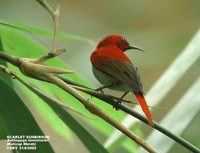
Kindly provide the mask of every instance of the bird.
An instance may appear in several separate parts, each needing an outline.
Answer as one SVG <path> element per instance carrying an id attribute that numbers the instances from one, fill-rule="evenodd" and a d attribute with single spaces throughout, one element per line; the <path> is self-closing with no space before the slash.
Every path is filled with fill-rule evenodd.
<path id="1" fill-rule="evenodd" d="M 153 123 L 152 116 L 149 109 L 145 99 L 144 94 L 143 88 L 140 77 L 138 73 L 138 69 L 133 64 L 129 58 L 128 58 L 124 52 L 130 49 L 135 49 L 140 51 L 144 51 L 144 50 L 136 46 L 131 45 L 130 46 L 128 41 L 122 36 L 118 35 L 109 35 L 101 40 L 98 44 L 96 48 L 92 53 L 90 57 L 90 60 L 92 65 L 92 69 L 93 73 L 96 78 L 96 79 L 104 86 L 97 89 L 101 89 L 108 88 L 114 90 L 123 91 L 125 92 L 123 96 L 120 98 L 124 97 L 130 90 L 135 95 L 142 109 L 148 120 L 149 125 L 153 127 Z"/>

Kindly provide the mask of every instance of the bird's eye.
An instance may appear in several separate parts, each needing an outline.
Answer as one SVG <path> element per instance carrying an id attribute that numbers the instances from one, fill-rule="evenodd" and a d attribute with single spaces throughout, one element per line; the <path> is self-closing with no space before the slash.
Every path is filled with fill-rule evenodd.
<path id="1" fill-rule="evenodd" d="M 125 39 L 123 37 L 119 39 L 122 41 L 125 42 Z"/>
<path id="2" fill-rule="evenodd" d="M 121 41 L 127 45 L 128 45 L 128 42 L 124 39 L 126 38 L 121 37 L 123 38 L 120 38 Z"/>

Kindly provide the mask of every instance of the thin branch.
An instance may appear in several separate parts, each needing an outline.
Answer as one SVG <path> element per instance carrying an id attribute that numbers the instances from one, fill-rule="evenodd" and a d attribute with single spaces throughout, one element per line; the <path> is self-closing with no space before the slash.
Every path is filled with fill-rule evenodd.
<path id="1" fill-rule="evenodd" d="M 54 14 L 54 37 L 52 47 L 51 54 L 54 54 L 56 51 L 57 42 L 58 36 L 59 27 L 59 23 L 60 9 L 59 5 L 58 5 L 56 10 Z"/>
<path id="2" fill-rule="evenodd" d="M 200 152 L 200 150 L 190 143 L 182 138 L 172 133 L 168 130 L 158 124 L 159 123 L 154 122 L 154 128 L 161 132 L 162 133 L 166 135 L 180 144 L 186 148 L 194 152 Z M 118 108 L 127 113 L 148 124 L 148 123 L 147 119 L 135 111 L 126 106 L 127 105 L 122 104 L 118 106 Z M 5 60 L 16 66 L 23 65 L 24 63 L 22 62 L 23 60 L 13 56 L 0 52 L 0 58 Z M 108 96 L 106 99 L 105 97 L 101 95 L 102 96 L 98 95 L 101 97 L 96 97 L 103 100 L 104 101 L 114 106 L 116 103 L 116 101 L 111 98 L 109 100 Z M 45 74 L 45 70 L 48 71 L 45 66 L 45 68 L 37 67 L 38 71 L 40 71 L 42 68 L 42 72 L 39 72 L 43 75 Z M 37 63 L 34 64 L 34 63 L 31 58 L 30 60 L 28 61 L 33 62 L 31 66 L 35 65 L 36 67 Z M 32 69 L 27 70 L 35 75 L 36 74 L 35 72 L 34 74 Z M 95 91 L 92 92 L 96 94 L 99 93 Z M 82 90 L 83 91 L 85 90 L 86 94 L 87 93 L 86 91 L 87 87 L 86 89 Z M 76 87 L 78 89 L 80 90 L 80 87 Z M 40 77 L 39 73 L 38 76 L 36 77 Z M 66 71 L 66 70 L 64 71 L 69 72 L 71 71 Z M 26 65 L 25 67 L 28 65 L 26 64 L 24 65 Z M 39 79 L 39 80 L 41 79 L 37 78 L 35 79 Z M 78 83 L 75 84 L 78 85 Z M 81 85 L 82 87 L 84 86 L 82 85 Z M 86 99 L 85 99 L 86 101 L 88 100 Z M 23 70 L 22 72 L 24 73 Z M 92 95 L 95 96 L 94 94 Z M 27 75 L 26 73 L 25 75 Z M 32 75 L 31 77 L 33 77 Z M 45 81 L 47 81 L 46 79 Z M 56 75 L 57 77 L 57 74 Z"/>
<path id="3" fill-rule="evenodd" d="M 139 145 L 149 152 L 152 153 L 158 153 L 158 151 L 156 150 L 142 139 L 137 135 L 133 132 L 124 126 L 119 122 L 110 116 L 108 115 L 99 108 L 94 104 L 90 102 L 89 102 L 86 107 L 91 113 L 95 114 L 103 119 L 107 122 L 109 123 L 117 129 L 126 135 L 134 141 Z"/>
<path id="4" fill-rule="evenodd" d="M 59 50 L 58 50 L 54 53 L 56 54 L 48 54 L 41 57 L 37 59 L 32 59 L 33 62 L 43 62 L 47 60 L 57 56 L 63 53 L 64 51 L 65 53 L 65 49 L 61 49 Z"/>
<path id="5" fill-rule="evenodd" d="M 138 104 L 137 102 L 133 102 L 128 100 L 122 99 L 119 98 L 114 96 L 99 92 L 92 89 L 76 82 L 72 80 L 67 78 L 60 75 L 57 76 L 66 83 L 72 85 L 72 87 L 73 87 L 78 90 L 81 91 L 86 92 L 84 93 L 90 94 L 90 95 L 102 100 L 107 100 L 111 102 L 109 103 L 113 105 L 115 104 L 119 101 L 121 100 L 122 102 L 129 103 Z"/>
<path id="6" fill-rule="evenodd" d="M 61 88 L 72 95 L 74 97 L 80 101 L 90 112 L 100 117 L 107 122 L 113 126 L 126 135 L 133 140 L 139 145 L 151 153 L 158 153 L 155 149 L 148 144 L 142 139 L 130 130 L 124 127 L 121 123 L 117 121 L 113 118 L 107 114 L 101 109 L 96 105 L 88 100 L 86 97 L 81 94 L 75 89 L 56 76 L 48 76 L 48 78 L 49 82 L 50 82 L 57 85 L 57 86 Z"/>
<path id="7" fill-rule="evenodd" d="M 119 122 L 107 114 L 101 109 L 98 106 L 91 102 L 85 97 L 81 94 L 75 89 L 56 76 L 47 74 L 46 76 L 45 76 L 48 81 L 56 85 L 69 93 L 77 99 L 92 113 L 100 117 L 104 120 L 109 123 L 113 126 L 115 127 L 126 135 L 133 140 L 139 145 L 151 153 L 158 153 L 155 149 L 148 144 L 142 139 L 130 130 L 125 127 Z M 46 98 L 50 98 L 50 97 L 46 95 L 33 86 L 28 83 L 24 80 L 19 77 L 11 71 L 9 70 L 4 66 L 1 66 L 0 64 L 0 69 L 9 74 L 13 77 L 16 78 L 25 85 L 32 90 L 36 91 L 35 92 L 40 94 L 46 97 Z M 58 102 L 53 99 L 57 104 L 61 105 L 60 102 Z M 24 64 L 23 62 L 22 66 Z M 52 98 L 51 99 L 52 101 Z M 63 105 L 62 106 L 63 108 Z"/>
<path id="8" fill-rule="evenodd" d="M 117 97 L 103 93 L 103 94 L 99 92 L 85 86 L 67 78 L 60 75 L 57 75 L 58 77 L 68 84 L 74 85 L 73 87 L 77 89 L 78 90 L 82 91 L 95 97 L 108 102 L 112 105 L 116 104 L 120 99 L 122 102 L 135 104 L 138 105 L 138 103 L 136 102 L 128 101 L 130 100 L 121 99 L 118 97 Z M 19 66 L 22 61 L 22 60 L 15 56 L 12 56 L 1 51 L 0 52 L 0 58 L 5 60 L 16 66 Z M 43 56 L 44 58 L 43 60 L 42 58 L 40 62 L 53 58 L 53 56 L 52 56 L 46 55 L 48 56 Z M 56 52 L 55 56 L 57 56 L 64 52 L 66 50 L 62 49 Z M 28 59 L 29 62 L 36 63 L 38 62 L 38 59 Z M 161 109 L 165 109 L 163 108 L 162 108 L 154 106 L 149 106 L 149 107 Z M 41 66 L 40 69 L 41 71 Z M 68 73 L 70 72 L 69 70 Z"/>
<path id="9" fill-rule="evenodd" d="M 135 102 L 119 98 L 120 97 L 117 97 L 103 93 L 97 91 L 85 86 L 74 81 L 65 77 L 59 75 L 57 76 L 65 82 L 72 85 L 72 87 L 73 87 L 78 90 L 81 91 L 82 91 L 90 95 L 107 102 L 108 103 L 114 106 L 115 105 L 120 101 L 122 102 L 138 105 L 140 104 L 137 102 Z M 158 109 L 165 109 L 167 108 L 163 108 L 155 106 L 149 106 L 148 104 L 148 107 L 150 107 Z"/>
<path id="10" fill-rule="evenodd" d="M 194 63 L 198 61 L 200 56 L 200 29 L 199 29 L 185 48 L 180 54 L 173 62 L 156 82 L 146 95 L 146 101 L 147 101 L 153 105 L 155 105 L 159 103 L 168 93 L 176 84 L 180 79 L 186 72 L 186 71 L 190 69 Z M 105 143 L 105 146 L 109 146 L 120 137 L 121 133 L 119 133 L 116 129 L 110 137 L 109 137 Z M 127 115 L 123 120 L 121 123 L 127 127 L 129 127 L 134 124 L 137 120 L 133 119 L 132 116 Z M 142 112 L 142 110 L 139 111 Z"/>
<path id="11" fill-rule="evenodd" d="M 52 8 L 46 1 L 47 0 L 36 0 L 37 2 L 49 12 L 53 19 L 54 21 L 54 12 Z"/>
<path id="12" fill-rule="evenodd" d="M 59 4 L 57 7 L 55 12 L 50 5 L 45 1 L 47 0 L 36 0 L 37 2 L 49 12 L 52 17 L 54 24 L 54 36 L 51 50 L 49 52 L 47 55 L 40 57 L 42 58 L 36 59 L 39 61 L 43 60 L 41 61 L 43 61 L 55 56 L 58 56 L 56 55 L 57 53 L 56 49 L 57 47 L 58 34 L 59 30 L 59 23 L 60 9 Z"/>
<path id="13" fill-rule="evenodd" d="M 37 94 L 42 96 L 61 106 L 62 107 L 67 109 L 73 112 L 75 112 L 80 115 L 86 117 L 90 119 L 95 119 L 77 110 L 72 107 L 61 102 L 60 101 L 49 96 L 40 90 L 29 83 L 23 79 L 13 72 L 11 71 L 6 67 L 2 65 L 0 65 L 0 69 L 4 72 L 10 75 L 13 79 L 17 79 L 18 80 L 31 90 Z"/>
<path id="14" fill-rule="evenodd" d="M 155 123 L 153 128 L 157 129 L 157 130 L 166 135 L 172 139 L 186 148 L 194 152 L 200 152 L 200 150 L 190 143 L 182 138 L 172 133 L 168 130 L 161 126 L 157 123 L 154 120 L 154 124 Z M 113 99 L 117 99 L 117 97 L 115 97 L 108 95 L 104 94 L 104 96 L 102 96 L 102 94 L 96 91 L 92 91 L 92 90 L 88 88 L 84 88 L 84 85 L 80 85 L 80 88 L 78 83 L 71 82 L 71 84 L 76 84 L 72 86 L 75 87 L 77 89 L 92 95 L 102 100 L 107 103 L 111 104 L 113 107 L 116 103 L 117 102 Z M 147 124 L 148 126 L 148 122 L 147 119 L 135 111 L 126 106 L 127 105 L 122 104 L 118 106 L 119 109 L 135 117 L 141 121 Z M 5 60 L 11 63 L 12 64 L 17 65 L 15 66 L 19 65 L 19 58 L 6 54 L 2 52 L 0 52 L 0 58 Z M 59 78 L 60 78 L 64 80 L 64 81 L 68 80 L 67 82 L 70 80 L 66 79 L 63 79 L 64 78 L 59 76 Z"/>
<path id="15" fill-rule="evenodd" d="M 20 62 L 25 62 L 23 63 L 17 64 L 8 58 L 2 58 L 12 63 L 16 66 L 20 66 L 20 68 L 21 72 L 30 77 L 41 80 L 50 82 L 56 85 L 69 93 L 77 99 L 92 113 L 100 117 L 110 124 L 115 127 L 119 130 L 137 143 L 141 146 L 148 151 L 153 153 L 158 152 L 148 144 L 146 142 L 136 135 L 130 130 L 125 127 L 120 123 L 107 114 L 96 105 L 88 100 L 88 99 L 70 85 L 66 83 L 57 76 L 59 74 L 56 70 L 56 73 L 45 71 L 40 71 L 40 66 L 42 70 L 46 67 L 42 64 L 37 63 L 34 59 L 28 61 L 24 60 L 20 60 Z M 49 53 L 49 54 L 42 57 L 38 60 L 40 63 L 40 60 L 43 61 L 51 58 L 57 56 L 56 53 L 57 53 L 56 48 L 58 31 L 59 21 L 59 7 L 57 7 L 57 11 L 56 9 L 55 13 L 48 3 L 44 0 L 35 0 L 38 2 L 50 13 L 53 19 L 54 23 L 54 38 L 52 48 Z M 123 105 L 119 105 L 120 109 L 125 110 L 134 116 L 134 115 L 141 120 L 146 123 L 147 123 L 147 119 L 143 117 L 141 118 L 140 119 L 141 115 L 136 113 L 126 106 L 122 104 Z M 38 73 L 35 74 L 32 72 L 33 70 Z M 54 68 L 48 67 L 52 70 L 56 68 Z M 154 126 L 158 125 L 157 124 L 156 122 Z M 33 68 L 36 67 L 36 69 Z M 49 73 L 44 73 L 47 72 Z"/>
<path id="16" fill-rule="evenodd" d="M 154 124 L 153 128 L 157 129 L 157 130 L 166 135 L 180 144 L 186 148 L 194 152 L 200 152 L 200 150 L 190 143 L 184 139 L 172 133 L 168 130 L 161 126 L 156 122 L 154 120 Z M 118 108 L 127 113 L 135 117 L 141 121 L 147 124 L 148 126 L 148 122 L 146 118 L 138 113 L 127 106 L 123 104 L 122 104 L 118 106 Z M 94 96 L 112 105 L 113 107 L 116 103 L 116 101 L 111 98 L 110 99 L 107 97 L 102 96 L 101 94 L 96 91 L 92 91 L 91 93 L 95 93 L 95 94 L 92 95 Z M 83 103 L 85 102 L 90 103 L 87 98 L 80 94 L 75 91 L 72 91 L 76 94 L 73 95 L 85 105 L 87 103 Z M 74 87 L 78 89 L 87 93 L 89 93 L 90 89 L 86 88 L 80 87 L 73 85 L 73 87 L 69 87 L 71 86 L 65 83 L 68 87 L 66 88 L 72 88 Z M 13 62 L 10 57 L 10 55 L 8 55 L 4 53 L 4 54 L 0 54 L 0 57 L 1 58 L 9 62 L 13 63 Z M 129 135 L 129 133 L 124 133 L 125 134 L 129 137 L 133 137 Z M 21 59 L 18 59 L 17 62 L 21 61 Z M 58 78 L 56 74 L 56 76 L 58 80 L 60 77 Z M 76 97 L 80 95 L 80 97 L 78 98 Z M 112 125 L 115 127 L 116 127 L 116 125 Z M 69 72 L 71 71 L 67 71 L 65 72 Z M 122 130 L 124 132 L 122 127 L 122 129 L 120 131 Z M 23 65 L 23 62 L 22 64 L 19 65 Z M 31 71 L 32 73 L 32 70 L 28 70 Z M 56 84 L 59 86 L 61 85 Z M 100 97 L 97 96 L 98 94 Z M 43 72 L 42 72 L 42 73 L 46 74 Z M 75 84 L 78 85 L 78 83 Z M 88 107 L 86 106 L 85 106 L 86 108 Z M 101 116 L 100 116 L 100 117 L 104 118 Z M 112 123 L 111 121 L 110 125 Z M 51 78 L 50 80 L 52 81 Z M 60 82 L 61 78 L 59 81 Z M 93 110 L 88 110 L 91 111 Z M 3 55 L 7 55 L 5 56 Z M 37 77 L 36 79 L 38 79 Z M 54 77 L 53 79 L 55 79 Z M 81 86 L 83 86 L 82 84 Z M 70 93 L 72 94 L 74 93 Z M 94 95 L 96 94 L 96 96 Z M 109 94 L 108 96 L 110 96 Z M 89 106 L 88 108 L 90 108 Z"/>
<path id="17" fill-rule="evenodd" d="M 56 85 L 72 95 L 74 97 L 80 101 L 90 112 L 100 117 L 104 120 L 110 124 L 115 127 L 126 135 L 133 140 L 138 144 L 148 151 L 152 153 L 158 153 L 157 151 L 134 133 L 130 130 L 126 128 L 113 118 L 107 114 L 96 105 L 91 102 L 77 90 L 66 83 L 58 77 L 57 76 L 58 74 L 67 73 L 71 73 L 67 70 L 61 69 L 59 68 L 51 67 L 41 62 L 56 56 L 61 53 L 63 52 L 57 51 L 56 52 L 56 47 L 58 35 L 59 17 L 59 5 L 54 13 L 53 9 L 48 4 L 45 0 L 35 0 L 40 4 L 50 13 L 53 18 L 54 24 L 54 38 L 52 48 L 49 52 L 48 55 L 46 55 L 38 59 L 34 59 L 22 58 L 18 60 L 19 64 L 18 65 L 13 62 L 16 66 L 18 66 L 22 73 L 27 76 L 40 80 L 52 83 Z M 18 78 L 21 82 L 25 84 L 31 89 L 35 91 L 34 87 L 29 85 L 21 79 L 18 76 Z M 7 69 L 4 68 L 6 67 L 0 67 L 4 69 L 4 71 L 8 73 L 12 76 L 17 77 L 17 76 Z M 7 58 L 5 59 L 9 61 L 9 62 L 12 61 Z"/>
<path id="18" fill-rule="evenodd" d="M 153 128 L 159 131 L 165 135 L 172 139 L 184 147 L 193 152 L 195 152 L 199 153 L 200 151 L 199 149 L 192 144 L 181 137 L 176 135 L 160 125 L 160 124 L 154 121 L 154 124 Z M 100 93 L 84 87 L 78 83 L 74 84 L 72 80 L 71 84 L 72 83 L 73 84 L 72 86 L 77 89 L 91 95 L 96 97 L 96 98 L 100 99 L 109 104 L 113 106 L 116 104 L 116 101 L 114 101 L 112 96 L 104 94 L 103 95 Z M 119 109 L 132 116 L 147 124 L 148 126 L 148 120 L 143 116 L 139 113 L 127 106 L 123 104 L 120 104 L 118 107 Z M 58 77 L 64 80 L 62 81 L 66 81 L 70 83 L 70 81 L 70 80 L 64 77 L 60 76 Z"/>
<path id="19" fill-rule="evenodd" d="M 154 124 L 153 128 L 159 131 L 165 135 L 172 139 L 184 147 L 191 151 L 195 153 L 200 153 L 200 150 L 192 144 L 186 140 L 179 136 L 178 136 L 171 132 L 167 129 L 162 126 L 158 123 L 154 121 Z M 135 111 L 131 109 L 125 105 L 121 104 L 121 106 L 119 106 L 121 110 L 135 117 L 141 121 L 147 124 L 148 124 L 148 120 L 143 116 Z"/>
<path id="20" fill-rule="evenodd" d="M 16 66 L 19 66 L 20 62 L 19 64 L 19 58 L 18 57 L 7 54 L 0 50 L 0 59 L 2 59 L 6 61 L 11 63 L 12 64 Z"/>

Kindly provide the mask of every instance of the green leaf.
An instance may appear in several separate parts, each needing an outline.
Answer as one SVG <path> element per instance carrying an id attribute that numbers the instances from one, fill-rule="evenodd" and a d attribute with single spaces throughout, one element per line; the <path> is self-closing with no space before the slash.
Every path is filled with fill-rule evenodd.
<path id="1" fill-rule="evenodd" d="M 37 95 L 45 101 L 50 107 L 68 127 L 70 127 L 72 131 L 74 131 L 79 138 L 90 152 L 93 153 L 108 153 L 104 147 L 88 132 L 68 113 L 60 106 L 52 101 L 41 94 L 37 93 L 34 91 Z M 35 131 L 27 131 L 31 133 L 26 133 L 30 135 L 33 133 L 33 135 L 37 135 L 38 134 L 33 132 Z M 4 133 L 5 138 L 6 136 L 6 128 L 1 128 L 5 131 L 2 132 L 2 134 Z M 4 125 L 1 118 L 0 119 L 0 123 L 3 123 L 0 125 Z M 59 125 L 58 127 L 60 127 L 61 123 L 57 124 L 56 125 L 56 126 Z M 15 136 L 17 134 L 15 130 L 14 132 Z M 22 120 L 23 119 L 24 121 L 24 118 L 20 116 Z M 38 106 L 41 107 L 41 106 L 42 105 Z M 17 117 L 16 121 L 18 119 Z M 34 99 L 36 100 L 35 97 Z M 49 109 L 48 112 L 50 111 Z M 27 113 L 22 113 L 25 114 Z M 1 87 L 3 87 L 2 85 Z M 29 117 L 28 115 L 27 117 Z M 30 125 L 32 125 L 31 123 Z M 22 130 L 24 130 L 23 128 Z M 31 128 L 30 130 L 32 130 Z M 21 134 L 20 132 L 19 134 Z M 23 102 L 22 103 L 23 105 Z M 48 150 L 47 151 L 48 153 Z"/>
<path id="2" fill-rule="evenodd" d="M 157 81 L 146 95 L 146 100 L 149 105 L 156 106 L 168 93 L 175 85 L 184 74 L 198 59 L 200 55 L 199 49 L 200 37 L 200 30 L 199 30 L 192 39 L 191 41 L 183 51 L 175 60 L 163 74 Z M 124 119 L 122 123 L 124 126 L 129 127 L 137 121 L 138 120 L 129 115 L 127 115 Z M 115 131 L 110 138 L 106 141 L 105 146 L 107 146 L 107 147 L 116 141 L 121 134 L 119 131 Z M 141 108 L 139 112 L 143 113 Z M 136 109 L 140 106 L 133 108 Z"/>
<path id="3" fill-rule="evenodd" d="M 0 129 L 0 138 L 5 140 L 7 135 L 44 135 L 40 128 L 36 122 L 32 115 L 23 102 L 9 85 L 2 80 L 0 78 L 0 125 L 4 127 Z M 37 143 L 37 149 L 33 151 L 36 153 L 41 153 L 45 152 L 52 153 L 54 152 L 49 143 L 47 142 L 43 142 L 41 143 Z M 20 150 L 17 152 L 23 153 L 28 151 Z"/>
<path id="4" fill-rule="evenodd" d="M 37 34 L 40 35 L 53 37 L 54 33 L 53 31 L 47 30 L 42 29 L 26 25 L 18 23 L 12 23 L 8 22 L 0 21 L 0 26 L 5 27 L 8 29 L 12 29 L 15 30 L 15 29 L 26 32 L 29 32 L 33 34 Z M 59 33 L 58 37 L 62 39 L 64 39 L 76 41 L 81 41 L 89 44 L 93 46 L 95 46 L 95 42 L 92 40 L 88 38 L 75 35 L 71 34 L 69 34 Z"/>
<path id="5" fill-rule="evenodd" d="M 125 147 L 123 148 L 130 152 L 136 152 L 136 151 L 138 147 L 138 145 L 130 139 L 126 139 L 128 138 L 124 135 L 121 135 L 119 139 L 117 141 L 107 148 L 110 152 L 112 152 L 119 148 L 120 147 Z M 135 125 L 129 129 L 133 131 L 137 134 L 137 135 L 143 139 L 144 137 L 140 129 L 138 128 L 137 127 L 138 124 Z"/>
<path id="6" fill-rule="evenodd" d="M 4 80 L 6 83 L 10 85 L 10 87 L 14 88 L 13 87 L 12 80 L 11 81 L 10 76 L 7 76 L 9 75 L 1 71 L 0 72 L 0 79 Z M 0 51 L 1 51 L 5 50 L 3 49 L 3 45 L 1 39 L 1 33 L 0 35 Z M 7 64 L 4 60 L 0 59 L 0 65 L 3 65 L 7 67 Z"/>
<path id="7" fill-rule="evenodd" d="M 45 49 L 37 45 L 32 41 L 21 35 L 15 32 L 13 32 L 9 30 L 4 29 L 0 29 L 0 34 L 1 34 L 4 47 L 4 50 L 9 53 L 20 57 L 28 57 L 32 56 L 33 58 L 42 56 L 42 54 L 45 54 Z M 39 111 L 39 112 L 47 121 L 54 129 L 54 130 L 67 139 L 71 139 L 71 135 L 69 130 L 64 124 L 57 116 L 47 104 L 36 95 L 34 94 L 29 90 L 25 87 L 20 84 L 20 86 L 22 89 L 21 91 L 27 94 L 25 94 L 32 103 Z M 22 75 L 21 76 L 21 77 L 27 80 L 45 91 L 49 88 L 55 91 L 55 86 L 53 89 L 49 87 L 46 86 L 46 83 L 42 82 L 32 79 L 26 77 L 19 72 L 18 68 L 17 68 L 12 65 L 8 64 L 9 68 Z M 30 56 L 30 52 L 32 53 Z M 33 51 L 36 50 L 37 52 Z"/>
<path id="8" fill-rule="evenodd" d="M 36 91 L 32 90 L 34 92 L 48 104 L 51 108 L 59 117 L 74 133 L 76 133 L 77 136 L 91 153 L 108 153 L 106 149 L 84 128 L 62 107 L 48 98 L 42 94 Z"/>
<path id="9" fill-rule="evenodd" d="M 0 29 L 2 36 L 3 43 L 5 47 L 5 51 L 10 54 L 13 55 L 20 57 L 24 57 L 35 58 L 39 57 L 45 54 L 46 50 L 36 43 L 26 37 L 19 34 L 13 31 L 8 30 L 4 29 Z M 60 89 L 56 86 L 51 84 L 31 79 L 22 75 L 21 76 L 21 77 L 30 82 L 42 90 L 56 97 L 59 97 L 62 101 L 67 102 L 67 104 L 86 114 L 90 114 L 76 99 L 64 91 Z M 67 129 L 63 127 L 63 129 L 58 128 L 58 124 L 59 118 L 55 116 L 54 115 L 46 104 L 30 92 L 23 88 L 23 91 L 27 91 L 26 92 L 30 99 L 34 100 L 33 103 L 37 108 L 42 115 L 47 121 L 51 120 L 51 124 L 54 128 L 58 132 L 63 135 L 67 135 L 66 130 L 67 132 Z M 121 121 L 124 116 L 122 112 L 114 110 L 111 106 L 95 98 L 85 94 L 87 97 L 91 99 L 91 101 L 96 103 L 100 107 L 105 110 L 108 114 L 112 116 L 119 121 Z M 109 134 L 116 129 L 109 125 L 105 122 L 100 119 L 93 121 L 95 120 L 90 120 L 86 119 L 90 125 L 94 127 L 104 134 L 105 135 L 109 135 Z M 58 58 L 55 58 L 50 60 L 46 63 L 53 66 L 70 69 L 60 60 L 58 60 Z M 67 77 L 81 84 L 88 86 L 90 86 L 89 84 L 82 79 L 76 74 L 66 74 Z M 8 66 L 16 71 L 18 71 L 18 69 L 17 69 L 11 65 Z M 52 116 L 54 116 L 53 119 L 52 120 Z M 37 98 L 36 100 L 34 99 Z"/>
<path id="10" fill-rule="evenodd" d="M 57 114 L 74 133 L 76 133 L 76 134 L 82 142 L 91 153 L 108 153 L 108 152 L 93 136 L 86 130 L 68 113 L 62 108 L 56 104 L 54 103 L 48 103 L 51 107 Z"/>
<path id="11" fill-rule="evenodd" d="M 21 90 L 27 97 L 33 105 L 34 106 L 35 106 L 38 111 L 51 127 L 59 134 L 63 137 L 67 139 L 68 140 L 74 140 L 71 138 L 73 138 L 69 129 L 63 122 L 54 112 L 49 105 L 45 102 L 37 95 L 33 93 L 27 88 L 20 84 L 18 84 L 19 86 L 22 90 Z M 38 87 L 38 86 L 45 91 L 48 95 L 52 95 L 52 94 L 48 89 L 47 87 L 43 86 L 43 83 L 40 83 L 40 86 L 38 85 L 39 83 L 38 81 L 32 80 L 31 83 L 32 83 Z M 56 89 L 55 90 L 56 92 Z M 51 94 L 48 94 L 49 93 Z"/>
<path id="12" fill-rule="evenodd" d="M 196 81 L 195 81 L 193 85 L 189 88 L 187 92 L 182 95 L 184 95 L 173 108 L 168 114 L 160 123 L 161 125 L 177 135 L 181 135 L 184 131 L 190 124 L 190 123 L 200 110 L 200 93 L 199 95 L 200 87 L 200 78 Z M 175 142 L 171 140 L 171 139 L 160 133 L 156 131 L 155 131 L 150 134 L 150 135 L 147 140 L 148 143 L 151 144 L 162 153 L 167 153 L 172 146 Z M 144 151 L 141 147 L 138 152 L 142 153 Z M 155 140 L 156 137 L 156 142 Z"/>

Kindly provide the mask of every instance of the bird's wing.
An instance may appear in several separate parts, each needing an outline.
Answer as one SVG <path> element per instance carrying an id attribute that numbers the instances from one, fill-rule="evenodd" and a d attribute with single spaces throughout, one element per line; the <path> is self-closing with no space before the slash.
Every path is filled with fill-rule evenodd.
<path id="1" fill-rule="evenodd" d="M 142 85 L 140 79 L 140 77 L 137 71 L 137 68 L 134 67 L 133 64 L 128 62 L 129 61 L 123 60 L 113 60 L 111 61 L 105 61 L 105 64 L 101 65 L 101 70 L 109 74 L 118 79 L 122 82 L 127 84 L 133 89 L 134 93 L 143 93 L 143 90 Z"/>

